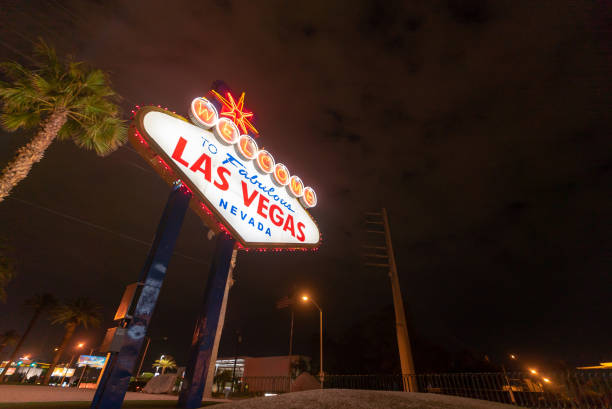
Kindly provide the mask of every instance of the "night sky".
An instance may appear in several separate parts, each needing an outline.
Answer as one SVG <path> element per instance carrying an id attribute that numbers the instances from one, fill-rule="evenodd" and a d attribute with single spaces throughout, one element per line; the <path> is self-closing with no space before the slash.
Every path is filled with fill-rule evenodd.
<path id="1" fill-rule="evenodd" d="M 404 299 L 412 331 L 447 349 L 467 349 L 499 360 L 510 351 L 536 364 L 559 360 L 582 365 L 612 360 L 611 298 L 612 221 L 611 10 L 604 1 L 356 1 L 266 2 L 210 1 L 9 1 L 0 5 L 0 60 L 15 59 L 25 63 L 37 35 L 55 45 L 61 55 L 70 53 L 110 72 L 115 89 L 122 95 L 126 120 L 133 105 L 159 104 L 186 116 L 192 98 L 206 94 L 214 80 L 223 79 L 237 92 L 246 91 L 246 108 L 256 113 L 260 144 L 317 191 L 319 205 L 311 211 L 324 236 L 319 252 L 239 254 L 220 354 L 233 357 L 235 330 L 243 333 L 239 355 L 279 355 L 288 353 L 289 310 L 275 310 L 275 301 L 296 289 L 308 291 L 324 309 L 326 334 L 333 340 L 391 303 L 390 285 L 385 272 L 366 268 L 361 259 L 365 212 L 388 208 Z M 9 300 L 0 306 L 0 331 L 25 328 L 31 313 L 20 306 L 35 292 L 52 292 L 61 298 L 88 296 L 103 306 L 106 321 L 100 329 L 80 330 L 75 339 L 97 347 L 127 284 L 137 280 L 170 189 L 129 145 L 104 158 L 57 141 L 6 201 L 0 204 L 0 234 L 14 246 L 19 275 L 8 286 Z M 195 318 L 203 294 L 213 245 L 199 217 L 188 212 L 149 332 L 153 340 L 149 362 L 165 352 L 184 365 Z M 312 306 L 297 307 L 295 351 L 317 358 L 318 315 Z M 62 329 L 41 320 L 22 351 L 46 361 L 61 338 Z M 4 165 L 31 134 L 0 132 L 0 165 Z"/>

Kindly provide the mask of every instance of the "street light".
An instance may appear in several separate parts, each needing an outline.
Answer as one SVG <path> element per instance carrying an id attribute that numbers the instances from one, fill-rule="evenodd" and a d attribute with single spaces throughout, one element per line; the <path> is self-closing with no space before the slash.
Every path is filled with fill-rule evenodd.
<path id="1" fill-rule="evenodd" d="M 324 377 L 323 364 L 323 325 L 322 327 L 323 315 L 322 310 L 318 304 L 311 298 L 307 295 L 304 295 L 300 298 L 305 302 L 311 301 L 319 310 L 320 314 L 320 367 L 319 376 L 321 384 L 321 388 L 323 388 Z"/>
<path id="2" fill-rule="evenodd" d="M 63 376 L 60 382 L 60 387 L 61 387 L 66 376 L 67 372 L 71 366 L 75 358 L 76 354 L 74 352 L 73 354 L 70 361 L 70 362 L 64 371 Z M 75 349 L 82 349 L 85 344 L 81 342 L 76 345 Z"/>
<path id="3" fill-rule="evenodd" d="M 517 358 L 517 356 L 515 354 L 511 354 L 509 355 L 511 359 L 516 360 Z"/>
<path id="4" fill-rule="evenodd" d="M 537 371 L 534 369 L 530 369 L 530 372 L 535 375 L 536 373 L 537 375 Z"/>

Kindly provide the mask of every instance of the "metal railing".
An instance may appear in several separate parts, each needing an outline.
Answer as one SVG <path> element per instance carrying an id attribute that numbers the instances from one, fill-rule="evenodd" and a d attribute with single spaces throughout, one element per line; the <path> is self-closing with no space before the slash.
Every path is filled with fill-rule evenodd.
<path id="1" fill-rule="evenodd" d="M 504 403 L 530 408 L 612 409 L 612 371 L 604 370 L 574 371 L 547 374 L 547 378 L 523 372 L 491 373 L 463 373 L 400 375 L 325 375 L 323 388 L 344 389 L 357 389 L 391 391 L 403 391 L 405 386 L 416 385 L 418 392 L 457 396 Z M 230 396 L 255 396 L 267 393 L 285 393 L 295 389 L 296 383 L 287 377 L 245 377 L 236 381 Z"/>

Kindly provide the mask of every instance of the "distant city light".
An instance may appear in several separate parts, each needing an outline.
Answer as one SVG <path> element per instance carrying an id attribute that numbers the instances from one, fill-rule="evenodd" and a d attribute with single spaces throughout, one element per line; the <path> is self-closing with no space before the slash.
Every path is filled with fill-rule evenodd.
<path id="1" fill-rule="evenodd" d="M 514 360 L 518 359 L 517 358 L 517 356 L 513 354 L 510 354 L 510 358 Z"/>
<path id="2" fill-rule="evenodd" d="M 309 297 L 304 295 L 304 296 L 301 297 L 303 301 L 308 301 L 309 299 Z"/>
<path id="3" fill-rule="evenodd" d="M 534 369 L 530 369 L 530 372 L 533 374 L 537 374 L 537 371 Z"/>
<path id="4" fill-rule="evenodd" d="M 550 383 L 550 379 L 549 379 L 545 377 L 543 379 L 544 382 L 549 383 Z"/>

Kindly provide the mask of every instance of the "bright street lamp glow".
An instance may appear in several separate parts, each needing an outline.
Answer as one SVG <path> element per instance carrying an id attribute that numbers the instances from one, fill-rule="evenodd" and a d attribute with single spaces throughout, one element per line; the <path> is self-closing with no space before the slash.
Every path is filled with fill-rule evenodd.
<path id="1" fill-rule="evenodd" d="M 80 343 L 76 346 L 79 348 L 82 348 L 84 345 L 84 343 Z"/>
<path id="2" fill-rule="evenodd" d="M 309 297 L 307 296 L 303 296 L 301 297 L 303 301 L 308 301 L 309 299 Z"/>
<path id="3" fill-rule="evenodd" d="M 512 354 L 510 354 L 510 358 L 513 359 L 517 359 L 516 355 Z"/>
<path id="4" fill-rule="evenodd" d="M 543 381 L 547 383 L 550 383 L 550 379 L 546 378 L 543 378 Z"/>
<path id="5" fill-rule="evenodd" d="M 530 369 L 530 372 L 533 374 L 537 374 L 537 371 L 534 369 Z"/>

